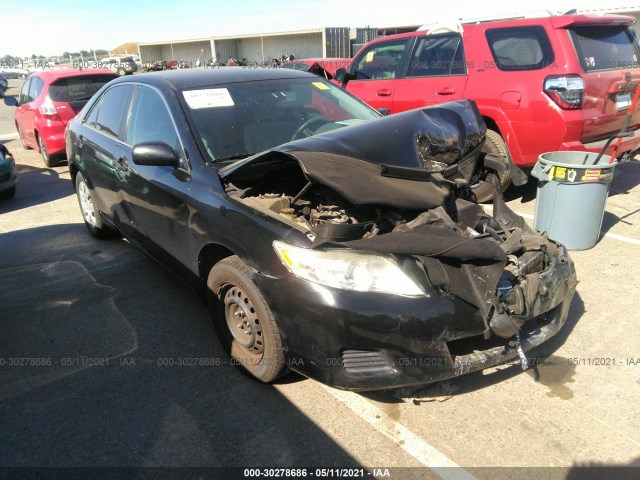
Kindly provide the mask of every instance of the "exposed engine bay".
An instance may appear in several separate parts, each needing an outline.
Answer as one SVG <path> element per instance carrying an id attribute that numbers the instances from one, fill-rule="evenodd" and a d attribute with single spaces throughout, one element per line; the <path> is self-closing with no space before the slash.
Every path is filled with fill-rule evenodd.
<path id="1" fill-rule="evenodd" d="M 485 323 L 485 337 L 517 338 L 526 321 L 549 311 L 573 295 L 576 283 L 573 265 L 563 247 L 529 228 L 522 219 L 509 209 L 497 191 L 491 216 L 476 202 L 468 183 L 478 163 L 482 161 L 481 148 L 486 129 L 474 103 L 462 101 L 396 115 L 375 122 L 377 133 L 359 125 L 290 143 L 230 169 L 222 175 L 227 193 L 241 203 L 303 231 L 312 242 L 311 248 L 350 248 L 412 258 L 422 266 L 433 288 L 443 295 L 453 295 L 477 307 Z"/>

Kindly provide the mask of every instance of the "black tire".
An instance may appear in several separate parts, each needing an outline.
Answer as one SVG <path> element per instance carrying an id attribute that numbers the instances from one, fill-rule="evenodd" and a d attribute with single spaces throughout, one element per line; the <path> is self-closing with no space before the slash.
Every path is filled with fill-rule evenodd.
<path id="1" fill-rule="evenodd" d="M 16 192 L 16 187 L 14 186 L 9 189 L 2 192 L 0 192 L 0 199 L 9 199 L 14 197 Z"/>
<path id="2" fill-rule="evenodd" d="M 52 167 L 57 166 L 59 162 L 55 156 L 51 155 L 47 152 L 46 146 L 44 142 L 40 136 L 38 136 L 38 143 L 40 151 L 41 156 L 44 163 L 46 167 Z"/>
<path id="3" fill-rule="evenodd" d="M 33 148 L 31 147 L 26 145 L 23 139 L 22 134 L 16 122 L 16 127 L 19 137 L 22 147 L 25 150 L 30 150 Z"/>
<path id="4" fill-rule="evenodd" d="M 83 218 L 86 226 L 91 235 L 100 239 L 112 236 L 115 232 L 109 227 L 104 224 L 101 218 L 93 197 L 93 191 L 86 182 L 82 174 L 79 171 L 76 176 L 75 184 L 76 188 L 76 193 Z"/>
<path id="5" fill-rule="evenodd" d="M 126 72 L 124 68 L 123 67 L 119 67 L 116 72 L 119 76 L 123 76 L 126 75 Z"/>
<path id="6" fill-rule="evenodd" d="M 239 257 L 233 256 L 222 260 L 212 268 L 207 280 L 209 305 L 217 333 L 225 349 L 234 363 L 253 377 L 265 383 L 270 383 L 281 377 L 287 371 L 281 336 L 273 314 L 264 297 L 251 278 L 252 271 Z"/>
<path id="7" fill-rule="evenodd" d="M 502 193 L 508 188 L 511 182 L 511 158 L 507 147 L 499 133 L 493 130 L 488 129 L 486 133 L 486 140 L 482 151 L 491 155 L 498 159 L 508 167 L 505 171 L 500 174 L 495 170 L 487 168 L 480 174 L 480 181 L 470 186 L 475 195 L 478 202 L 486 202 L 493 199 L 494 191 L 493 187 Z"/>

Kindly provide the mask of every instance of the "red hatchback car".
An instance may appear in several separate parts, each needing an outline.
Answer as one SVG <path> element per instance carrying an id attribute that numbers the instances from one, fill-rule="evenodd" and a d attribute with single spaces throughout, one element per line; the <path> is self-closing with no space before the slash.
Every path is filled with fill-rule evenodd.
<path id="1" fill-rule="evenodd" d="M 30 75 L 22 86 L 18 100 L 5 102 L 17 107 L 15 114 L 15 124 L 24 148 L 29 149 L 34 148 L 39 150 L 46 166 L 54 166 L 65 153 L 65 141 L 64 134 L 67 123 L 76 116 L 92 96 L 105 84 L 119 75 L 107 69 L 80 70 L 76 69 L 42 71 Z"/>

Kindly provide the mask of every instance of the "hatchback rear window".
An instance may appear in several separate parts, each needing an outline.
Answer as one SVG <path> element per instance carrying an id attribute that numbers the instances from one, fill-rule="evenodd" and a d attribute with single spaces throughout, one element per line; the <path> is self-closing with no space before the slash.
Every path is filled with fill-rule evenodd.
<path id="1" fill-rule="evenodd" d="M 628 68 L 634 68 L 639 66 L 637 53 L 632 35 L 626 27 L 614 26 L 594 26 L 590 27 L 581 27 L 573 28 L 571 32 L 578 56 L 585 71 L 593 71 Z"/>
<path id="2" fill-rule="evenodd" d="M 88 101 L 102 86 L 117 77 L 109 75 L 92 75 L 84 77 L 75 77 L 63 78 L 57 81 L 49 87 L 49 96 L 52 101 L 59 102 L 66 102 L 70 103 L 75 102 Z"/>
<path id="3" fill-rule="evenodd" d="M 524 27 L 487 30 L 486 35 L 496 65 L 500 70 L 509 71 L 532 70 L 541 69 L 553 64 L 554 56 L 550 43 L 544 28 L 536 26 Z"/>

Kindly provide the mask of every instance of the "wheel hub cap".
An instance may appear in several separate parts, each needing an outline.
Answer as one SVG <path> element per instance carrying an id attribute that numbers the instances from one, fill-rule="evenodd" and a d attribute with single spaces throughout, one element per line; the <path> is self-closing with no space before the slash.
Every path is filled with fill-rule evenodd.
<path id="1" fill-rule="evenodd" d="M 257 354 L 263 353 L 264 347 L 260 322 L 253 305 L 251 301 L 242 290 L 235 286 L 225 294 L 225 316 L 229 330 L 238 344 L 252 353 Z"/>

